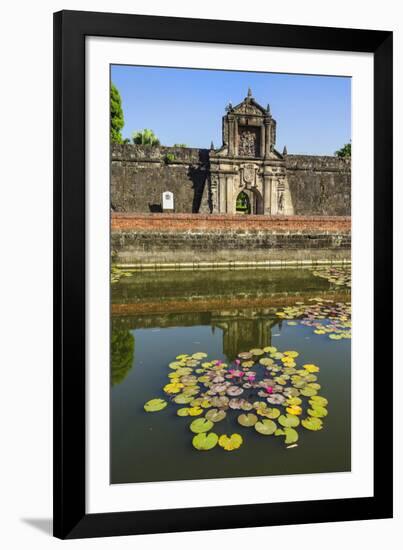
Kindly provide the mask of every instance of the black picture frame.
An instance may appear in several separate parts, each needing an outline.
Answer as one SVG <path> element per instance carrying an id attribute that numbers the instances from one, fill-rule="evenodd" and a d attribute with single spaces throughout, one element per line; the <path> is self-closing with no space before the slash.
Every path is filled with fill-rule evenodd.
<path id="1" fill-rule="evenodd" d="M 392 336 L 389 328 L 392 312 L 392 32 L 199 19 L 194 19 L 70 11 L 54 13 L 54 391 L 54 536 L 64 539 L 198 530 L 388 518 L 392 517 L 392 422 L 384 423 L 378 411 L 381 405 L 374 399 L 374 497 L 211 507 L 87 514 L 85 489 L 86 435 L 86 385 L 85 376 L 86 354 L 86 328 L 85 305 L 86 288 L 85 193 L 85 37 L 90 36 L 116 37 L 329 50 L 374 53 L 374 255 L 375 260 L 374 293 L 374 387 L 382 385 L 382 381 L 392 377 Z"/>

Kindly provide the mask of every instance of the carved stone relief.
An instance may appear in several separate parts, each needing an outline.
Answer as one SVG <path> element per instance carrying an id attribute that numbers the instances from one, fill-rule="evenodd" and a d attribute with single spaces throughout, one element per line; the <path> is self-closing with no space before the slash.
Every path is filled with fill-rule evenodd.
<path id="1" fill-rule="evenodd" d="M 256 130 L 246 129 L 241 129 L 239 136 L 239 145 L 238 152 L 240 156 L 249 157 L 254 157 L 258 156 L 258 138 Z"/>

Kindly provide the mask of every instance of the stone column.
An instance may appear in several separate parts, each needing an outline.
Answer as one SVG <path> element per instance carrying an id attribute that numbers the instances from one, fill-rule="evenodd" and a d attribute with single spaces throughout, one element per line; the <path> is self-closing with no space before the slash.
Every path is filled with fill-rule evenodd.
<path id="1" fill-rule="evenodd" d="M 227 180 L 225 176 L 221 176 L 223 177 L 220 177 L 219 188 L 219 205 L 220 203 L 219 212 L 222 213 L 226 213 L 227 211 Z"/>
<path id="2" fill-rule="evenodd" d="M 268 157 L 270 156 L 271 141 L 270 128 L 270 122 L 265 122 L 265 156 Z"/>
<path id="3" fill-rule="evenodd" d="M 265 127 L 263 124 L 260 128 L 260 156 L 263 157 L 265 156 Z"/>
<path id="4" fill-rule="evenodd" d="M 277 183 L 275 178 L 271 178 L 271 214 L 274 215 L 278 214 L 277 203 L 277 198 L 278 200 L 277 193 Z"/>
<path id="5" fill-rule="evenodd" d="M 234 156 L 234 119 L 229 117 L 228 122 L 228 152 L 229 156 Z"/>
<path id="6" fill-rule="evenodd" d="M 215 214 L 219 212 L 218 195 L 218 175 L 216 174 L 212 174 L 211 177 L 211 193 L 210 197 L 211 203 L 211 213 Z"/>
<path id="7" fill-rule="evenodd" d="M 238 122 L 237 118 L 235 118 L 234 123 L 233 144 L 234 142 L 234 156 L 238 156 L 238 142 L 239 144 L 238 136 L 239 138 L 238 131 Z"/>
<path id="8" fill-rule="evenodd" d="M 228 176 L 226 184 L 226 213 L 229 214 L 233 214 L 235 207 L 234 209 L 233 188 L 233 176 Z"/>
<path id="9" fill-rule="evenodd" d="M 269 216 L 272 212 L 271 203 L 271 197 L 272 179 L 270 176 L 266 175 L 264 177 L 264 194 L 263 198 L 264 202 L 264 214 Z"/>

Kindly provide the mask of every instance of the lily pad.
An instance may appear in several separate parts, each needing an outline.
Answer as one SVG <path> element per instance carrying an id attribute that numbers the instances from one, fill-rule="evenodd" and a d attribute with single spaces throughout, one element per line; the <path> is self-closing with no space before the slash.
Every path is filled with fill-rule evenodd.
<path id="1" fill-rule="evenodd" d="M 306 386 L 300 390 L 301 395 L 308 397 L 309 397 L 313 396 L 317 394 L 317 390 L 314 389 L 308 386 Z"/>
<path id="2" fill-rule="evenodd" d="M 166 384 L 164 387 L 164 391 L 169 394 L 175 393 L 179 393 L 184 386 L 183 384 L 179 383 L 171 382 L 173 383 Z"/>
<path id="3" fill-rule="evenodd" d="M 297 416 L 289 414 L 285 415 L 281 415 L 278 419 L 278 422 L 284 427 L 294 427 L 298 426 L 300 422 Z"/>
<path id="4" fill-rule="evenodd" d="M 211 400 L 211 405 L 214 407 L 220 408 L 224 408 L 228 407 L 229 402 L 229 398 L 225 396 L 216 396 L 218 397 L 213 397 Z"/>
<path id="5" fill-rule="evenodd" d="M 290 427 L 286 427 L 283 429 L 276 430 L 275 435 L 277 436 L 284 435 L 285 437 L 285 443 L 288 445 L 295 443 L 299 438 L 298 432 L 294 429 Z"/>
<path id="6" fill-rule="evenodd" d="M 303 368 L 309 372 L 310 373 L 319 372 L 319 367 L 313 364 L 307 364 L 303 365 Z"/>
<path id="7" fill-rule="evenodd" d="M 252 358 L 252 354 L 249 352 L 240 352 L 238 355 L 239 358 L 242 359 L 247 360 Z"/>
<path id="8" fill-rule="evenodd" d="M 277 405 L 278 404 L 282 404 L 284 403 L 286 399 L 283 395 L 275 394 L 268 397 L 267 398 L 267 402 L 271 404 Z"/>
<path id="9" fill-rule="evenodd" d="M 207 353 L 202 352 L 198 352 L 193 354 L 192 353 L 192 358 L 198 360 L 202 359 L 206 357 L 207 357 Z"/>
<path id="10" fill-rule="evenodd" d="M 311 417 L 315 417 L 320 418 L 326 417 L 328 413 L 327 409 L 319 405 L 315 405 L 312 409 L 308 409 L 307 412 Z"/>
<path id="11" fill-rule="evenodd" d="M 290 405 L 299 405 L 303 402 L 302 401 L 299 397 L 292 396 L 287 399 L 287 404 Z"/>
<path id="12" fill-rule="evenodd" d="M 174 361 L 176 362 L 172 362 L 169 364 L 169 368 L 174 369 L 178 369 L 183 367 L 184 365 L 183 363 L 179 361 Z"/>
<path id="13" fill-rule="evenodd" d="M 277 427 L 274 421 L 269 419 L 263 419 L 262 421 L 256 422 L 254 426 L 256 431 L 261 434 L 264 435 L 271 435 L 276 431 Z"/>
<path id="14" fill-rule="evenodd" d="M 205 418 L 208 420 L 215 423 L 220 421 L 224 419 L 226 416 L 226 412 L 223 410 L 215 409 L 211 409 L 206 413 Z"/>
<path id="15" fill-rule="evenodd" d="M 161 410 L 165 408 L 168 404 L 166 400 L 155 398 L 157 399 L 152 399 L 145 403 L 144 408 L 146 412 L 156 412 Z"/>
<path id="16" fill-rule="evenodd" d="M 322 419 L 314 417 L 309 417 L 308 415 L 308 417 L 302 420 L 301 423 L 306 429 L 313 431 L 318 431 L 318 430 L 322 429 L 323 425 Z"/>
<path id="17" fill-rule="evenodd" d="M 200 433 L 209 431 L 213 426 L 213 422 L 204 418 L 200 418 L 195 420 L 189 426 L 191 431 L 195 433 Z"/>
<path id="18" fill-rule="evenodd" d="M 259 356 L 264 354 L 264 350 L 259 348 L 254 348 L 250 350 L 250 353 L 255 356 Z"/>
<path id="19" fill-rule="evenodd" d="M 231 409 L 236 410 L 242 409 L 243 403 L 244 403 L 244 399 L 240 398 L 232 398 L 231 400 L 230 398 L 228 405 Z"/>
<path id="20" fill-rule="evenodd" d="M 189 395 L 186 395 L 182 393 L 175 396 L 173 400 L 174 400 L 175 403 L 180 404 L 187 404 L 193 401 L 194 397 Z"/>
<path id="21" fill-rule="evenodd" d="M 259 363 L 267 367 L 273 365 L 274 363 L 273 359 L 266 357 L 264 357 L 259 360 Z"/>
<path id="22" fill-rule="evenodd" d="M 311 406 L 314 406 L 314 403 L 323 407 L 327 406 L 328 404 L 328 400 L 325 398 L 321 396 L 317 395 L 314 396 L 313 395 L 309 401 L 309 402 Z"/>
<path id="23" fill-rule="evenodd" d="M 218 441 L 219 444 L 224 450 L 229 451 L 235 450 L 239 448 L 242 444 L 243 443 L 243 439 L 241 435 L 235 433 L 229 436 L 225 435 L 221 435 Z"/>
<path id="24" fill-rule="evenodd" d="M 239 424 L 245 427 L 250 427 L 255 425 L 258 420 L 258 418 L 255 414 L 249 413 L 251 414 L 241 414 L 237 419 Z"/>
<path id="25" fill-rule="evenodd" d="M 210 450 L 216 446 L 218 441 L 218 435 L 212 432 L 208 433 L 208 434 L 204 433 L 200 433 L 194 436 L 192 440 L 192 444 L 197 450 L 206 451 Z"/>
<path id="26" fill-rule="evenodd" d="M 298 405 L 292 405 L 288 407 L 287 406 L 286 411 L 291 415 L 298 415 L 302 414 L 302 408 Z"/>
<path id="27" fill-rule="evenodd" d="M 269 346 L 264 348 L 263 349 L 265 353 L 275 353 L 277 350 L 277 348 L 273 346 Z"/>
<path id="28" fill-rule="evenodd" d="M 204 412 L 202 408 L 198 407 L 190 407 L 189 409 L 188 407 L 188 412 L 189 416 L 197 416 L 203 413 Z"/>
<path id="29" fill-rule="evenodd" d="M 244 390 L 240 387 L 236 386 L 231 386 L 227 388 L 226 391 L 229 396 L 238 396 L 242 394 Z"/>
<path id="30" fill-rule="evenodd" d="M 272 408 L 268 407 L 267 409 L 263 409 L 263 412 L 259 413 L 266 417 L 270 419 L 275 419 L 279 417 L 280 415 L 280 410 L 276 408 Z"/>

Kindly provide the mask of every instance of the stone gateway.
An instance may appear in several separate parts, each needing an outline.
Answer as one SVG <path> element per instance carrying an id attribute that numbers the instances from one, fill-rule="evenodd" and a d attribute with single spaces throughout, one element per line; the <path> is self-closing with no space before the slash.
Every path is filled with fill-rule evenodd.
<path id="1" fill-rule="evenodd" d="M 175 197 L 174 212 L 178 213 L 282 215 L 287 216 L 300 215 L 349 216 L 351 203 L 351 176 L 350 159 L 327 156 L 288 155 L 285 147 L 281 154 L 276 148 L 276 121 L 272 116 L 269 104 L 265 109 L 254 99 L 250 88 L 245 99 L 236 106 L 228 105 L 222 120 L 222 146 L 218 149 L 201 149 L 178 147 L 156 147 L 133 145 L 113 145 L 111 153 L 111 208 L 117 212 L 162 212 L 168 208 L 163 203 L 164 195 L 169 192 Z"/>

